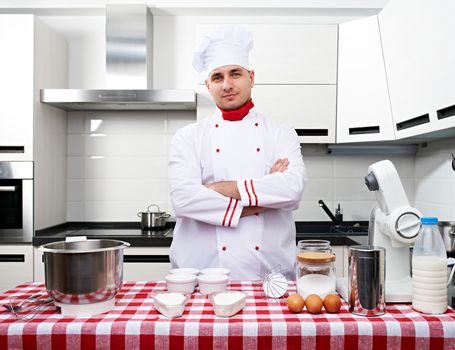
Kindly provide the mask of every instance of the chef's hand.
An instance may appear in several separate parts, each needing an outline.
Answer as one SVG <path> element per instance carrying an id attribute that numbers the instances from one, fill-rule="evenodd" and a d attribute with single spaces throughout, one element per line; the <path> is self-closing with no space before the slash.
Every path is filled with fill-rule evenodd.
<path id="1" fill-rule="evenodd" d="M 287 170 L 289 163 L 288 159 L 286 158 L 282 158 L 284 159 L 278 159 L 274 164 L 271 169 L 270 174 L 272 174 L 278 172 L 283 172 Z"/>
<path id="2" fill-rule="evenodd" d="M 249 216 L 257 214 L 262 213 L 268 209 L 268 208 L 257 206 L 251 206 L 247 207 L 243 207 L 241 215 L 241 217 Z"/>
<path id="3" fill-rule="evenodd" d="M 203 185 L 206 187 L 217 192 L 226 197 L 229 197 L 234 199 L 241 200 L 240 192 L 238 190 L 236 181 L 220 181 L 216 182 L 210 183 Z M 278 159 L 274 164 L 271 169 L 270 174 L 278 172 L 282 172 L 286 171 L 289 164 L 287 157 L 282 159 Z M 260 208 L 260 212 L 267 210 L 267 208 L 257 207 L 251 207 L 255 209 L 250 212 L 250 209 L 245 215 L 241 214 L 244 216 L 252 215 L 258 213 L 258 208 Z"/>
<path id="4" fill-rule="evenodd" d="M 237 182 L 235 181 L 217 181 L 219 182 L 208 183 L 210 184 L 205 184 L 206 187 L 219 193 L 226 197 L 234 198 L 235 199 L 240 200 L 241 198 L 240 194 L 237 187 Z"/>

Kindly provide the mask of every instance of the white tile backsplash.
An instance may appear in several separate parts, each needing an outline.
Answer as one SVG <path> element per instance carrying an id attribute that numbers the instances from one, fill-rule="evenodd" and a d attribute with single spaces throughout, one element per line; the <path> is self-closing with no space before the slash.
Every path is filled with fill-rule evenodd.
<path id="1" fill-rule="evenodd" d="M 139 221 L 140 219 L 137 215 L 138 212 L 146 211 L 148 205 L 152 203 L 159 205 L 161 211 L 169 212 L 167 203 L 160 201 L 151 201 L 147 200 L 141 201 L 140 200 L 134 201 L 117 200 L 115 201 L 89 201 L 85 202 L 85 206 L 84 217 L 86 221 Z"/>
<path id="2" fill-rule="evenodd" d="M 333 178 L 311 178 L 306 185 L 304 192 L 304 196 L 303 197 L 305 201 L 316 201 L 316 203 L 319 199 L 328 200 L 332 200 L 333 196 L 334 187 Z"/>
<path id="3" fill-rule="evenodd" d="M 448 221 L 455 221 L 455 172 L 451 166 L 452 153 L 455 153 L 455 139 L 448 139 L 439 141 L 432 142 L 420 147 L 415 159 L 415 206 L 426 216 L 436 216 L 439 220 Z"/>
<path id="4" fill-rule="evenodd" d="M 170 141 L 176 130 L 196 120 L 195 113 L 186 111 L 153 111 L 149 112 L 72 112 L 68 114 L 68 152 L 67 219 L 73 221 L 136 221 L 136 212 L 144 210 L 148 204 L 158 203 L 162 210 L 173 213 L 168 192 L 167 167 Z M 349 221 L 368 220 L 371 209 L 376 205 L 375 195 L 364 186 L 364 179 L 369 165 L 384 159 L 390 159 L 396 167 L 411 205 L 415 206 L 425 214 L 436 214 L 445 219 L 455 219 L 455 174 L 450 167 L 450 152 L 455 152 L 455 142 L 446 140 L 428 144 L 425 148 L 420 147 L 417 156 L 335 156 L 328 154 L 326 145 L 302 145 L 302 151 L 308 174 L 308 183 L 298 210 L 293 213 L 297 221 L 329 221 L 328 217 L 318 205 L 318 200 L 323 199 L 332 212 L 339 202 L 343 210 L 344 219 Z M 95 133 L 106 136 L 90 136 Z"/>

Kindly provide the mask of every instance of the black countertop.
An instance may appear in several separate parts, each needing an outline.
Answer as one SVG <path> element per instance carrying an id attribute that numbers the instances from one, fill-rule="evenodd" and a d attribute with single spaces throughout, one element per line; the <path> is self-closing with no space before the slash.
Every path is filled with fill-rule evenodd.
<path id="1" fill-rule="evenodd" d="M 169 222 L 163 229 L 151 231 L 141 231 L 140 223 L 136 222 L 69 222 L 42 230 L 37 230 L 33 239 L 33 246 L 39 246 L 48 243 L 64 240 L 68 236 L 86 236 L 90 239 L 115 239 L 125 241 L 129 243 L 134 247 L 169 247 L 172 241 L 174 222 Z M 296 241 L 304 239 L 325 239 L 330 241 L 332 246 L 339 245 L 347 245 L 366 244 L 367 232 L 367 222 L 348 222 L 341 226 L 335 226 L 330 222 L 296 222 Z"/>

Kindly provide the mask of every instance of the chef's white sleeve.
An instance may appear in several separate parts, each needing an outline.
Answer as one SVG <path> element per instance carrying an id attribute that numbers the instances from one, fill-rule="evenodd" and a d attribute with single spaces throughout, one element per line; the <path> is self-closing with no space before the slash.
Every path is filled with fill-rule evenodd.
<path id="1" fill-rule="evenodd" d="M 168 170 L 170 189 L 170 195 L 176 218 L 184 217 L 214 225 L 229 227 L 237 227 L 242 212 L 243 206 L 239 200 L 223 196 L 217 192 L 207 188 L 202 183 L 201 169 L 196 150 L 196 140 L 195 129 L 192 125 L 180 129 L 174 136 L 171 142 Z"/>
<path id="2" fill-rule="evenodd" d="M 241 202 L 243 206 L 260 206 L 270 208 L 294 210 L 297 209 L 303 193 L 303 190 L 307 180 L 306 169 L 304 164 L 298 137 L 294 129 L 282 123 L 273 135 L 274 161 L 285 158 L 289 159 L 289 165 L 286 171 L 269 174 L 259 178 L 253 179 L 245 179 L 237 181 L 237 185 L 241 198 Z"/>

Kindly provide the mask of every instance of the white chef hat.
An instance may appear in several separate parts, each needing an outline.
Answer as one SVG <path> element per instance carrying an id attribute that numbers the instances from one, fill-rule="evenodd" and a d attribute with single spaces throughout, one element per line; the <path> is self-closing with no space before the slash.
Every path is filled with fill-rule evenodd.
<path id="1" fill-rule="evenodd" d="M 194 55 L 193 60 L 193 67 L 199 72 L 206 72 L 208 74 L 216 68 L 228 65 L 238 65 L 248 70 L 250 69 L 248 55 L 253 46 L 253 38 L 251 33 L 243 27 L 236 25 L 223 25 L 209 35 L 205 35 Z"/>

